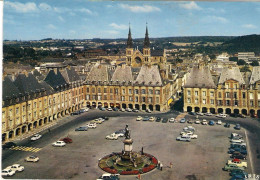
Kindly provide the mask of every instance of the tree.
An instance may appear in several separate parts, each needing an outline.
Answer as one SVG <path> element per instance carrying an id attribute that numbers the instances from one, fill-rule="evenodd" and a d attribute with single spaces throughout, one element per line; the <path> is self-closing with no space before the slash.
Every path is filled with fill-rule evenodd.
<path id="1" fill-rule="evenodd" d="M 210 54 L 209 56 L 211 60 L 215 60 L 216 59 L 216 55 L 214 54 Z"/>
<path id="2" fill-rule="evenodd" d="M 238 61 L 238 57 L 229 57 L 229 61 L 232 61 L 237 62 Z"/>
<path id="3" fill-rule="evenodd" d="M 250 67 L 246 65 L 239 70 L 242 72 L 250 72 L 252 71 L 248 68 Z"/>
<path id="4" fill-rule="evenodd" d="M 245 61 L 241 59 L 242 60 L 238 60 L 237 63 L 239 65 L 246 65 L 246 62 Z"/>
<path id="5" fill-rule="evenodd" d="M 259 66 L 259 62 L 257 60 L 253 60 L 251 64 L 249 65 L 255 66 Z"/>

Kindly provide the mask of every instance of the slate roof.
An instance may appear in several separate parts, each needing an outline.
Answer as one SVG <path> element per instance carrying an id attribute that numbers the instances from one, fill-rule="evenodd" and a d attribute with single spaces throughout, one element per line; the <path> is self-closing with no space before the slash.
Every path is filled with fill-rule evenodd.
<path id="1" fill-rule="evenodd" d="M 245 84 L 245 82 L 240 71 L 238 67 L 224 67 L 222 70 L 219 81 L 219 84 L 223 84 L 226 81 L 232 79 L 239 82 L 239 84 Z"/>
<path id="2" fill-rule="evenodd" d="M 14 81 L 13 83 L 9 77 L 5 77 L 2 83 L 2 97 L 4 101 L 5 99 L 6 101 L 7 97 L 11 98 L 18 95 L 20 93 L 19 89 L 15 86 Z"/>
<path id="3" fill-rule="evenodd" d="M 213 80 L 212 76 L 208 67 L 200 67 L 196 65 L 197 66 L 193 66 L 190 73 L 187 78 L 186 85 L 185 83 L 184 87 L 189 88 L 214 88 L 216 87 Z"/>
<path id="4" fill-rule="evenodd" d="M 40 73 L 40 72 L 35 69 L 32 73 L 33 73 L 33 74 L 37 79 L 41 81 L 45 79 L 45 76 Z"/>
<path id="5" fill-rule="evenodd" d="M 106 65 L 103 65 L 97 64 L 95 65 L 94 65 L 91 69 L 87 78 L 85 79 L 88 81 L 107 81 L 108 83 L 109 79 L 108 74 L 108 69 Z"/>
<path id="6" fill-rule="evenodd" d="M 62 85 L 66 85 L 67 83 L 63 76 L 62 75 L 58 69 L 56 74 L 54 71 L 55 70 L 50 70 L 45 79 L 43 80 L 46 82 L 52 87 L 55 88 Z"/>
<path id="7" fill-rule="evenodd" d="M 130 66 L 126 66 L 122 65 L 124 66 L 117 66 L 117 67 L 111 79 L 113 81 L 125 82 L 129 82 L 129 81 L 133 82 L 133 80 L 131 68 Z"/>
<path id="8" fill-rule="evenodd" d="M 159 86 L 163 85 L 161 76 L 159 70 L 158 66 L 156 65 L 151 66 L 143 65 L 141 68 L 139 73 L 135 81 L 135 83 L 140 84 L 152 86 Z"/>
<path id="9" fill-rule="evenodd" d="M 21 93 L 24 94 L 39 91 L 37 90 L 41 90 L 41 88 L 43 88 L 36 78 L 32 73 L 29 73 L 27 77 L 25 74 L 19 74 L 14 82 L 14 83 Z"/>
<path id="10" fill-rule="evenodd" d="M 253 84 L 260 80 L 260 66 L 255 66 L 257 67 L 253 67 L 252 76 L 251 74 L 250 82 L 248 83 Z"/>
<path id="11" fill-rule="evenodd" d="M 156 50 L 151 49 L 151 56 L 163 56 L 164 54 L 164 50 L 158 50 L 160 49 Z"/>
<path id="12" fill-rule="evenodd" d="M 69 69 L 67 68 L 61 72 L 62 75 L 67 83 L 73 82 L 80 81 L 80 77 L 79 76 L 74 69 L 75 68 L 71 68 Z"/>

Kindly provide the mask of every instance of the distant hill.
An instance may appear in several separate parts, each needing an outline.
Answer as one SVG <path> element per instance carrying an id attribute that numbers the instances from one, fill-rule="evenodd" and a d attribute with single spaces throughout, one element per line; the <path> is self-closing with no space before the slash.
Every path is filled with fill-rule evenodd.
<path id="1" fill-rule="evenodd" d="M 259 53 L 260 51 L 260 35 L 253 34 L 253 35 L 240 36 L 230 40 L 226 41 L 221 45 L 223 49 L 227 49 L 225 50 L 232 52 L 250 51 Z"/>

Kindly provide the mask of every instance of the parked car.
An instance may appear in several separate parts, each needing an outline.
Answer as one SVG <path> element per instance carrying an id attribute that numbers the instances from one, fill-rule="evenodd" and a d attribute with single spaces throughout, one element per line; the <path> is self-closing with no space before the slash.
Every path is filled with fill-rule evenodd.
<path id="1" fill-rule="evenodd" d="M 124 137 L 125 135 L 125 133 L 123 132 L 119 132 L 117 131 L 113 134 L 115 134 L 119 137 Z"/>
<path id="2" fill-rule="evenodd" d="M 117 140 L 118 139 L 118 135 L 114 133 L 109 135 L 108 136 L 107 134 L 106 139 L 111 140 Z"/>
<path id="3" fill-rule="evenodd" d="M 197 115 L 201 116 L 205 115 L 204 114 L 200 112 L 196 112 Z"/>
<path id="4" fill-rule="evenodd" d="M 73 142 L 71 138 L 67 137 L 60 139 L 60 141 L 64 141 L 66 143 L 72 143 Z"/>
<path id="5" fill-rule="evenodd" d="M 156 122 L 160 122 L 161 120 L 160 116 L 159 118 L 158 116 L 156 119 Z"/>
<path id="6" fill-rule="evenodd" d="M 120 175 L 118 174 L 114 174 L 106 173 L 104 174 L 97 179 L 98 180 L 120 180 L 119 176 L 120 178 Z"/>
<path id="7" fill-rule="evenodd" d="M 63 147 L 67 144 L 63 141 L 57 141 L 53 143 L 52 146 L 57 147 Z"/>
<path id="8" fill-rule="evenodd" d="M 194 112 L 189 112 L 190 115 L 196 115 L 196 113 Z"/>
<path id="9" fill-rule="evenodd" d="M 246 116 L 242 114 L 238 114 L 238 117 L 242 118 L 246 118 Z"/>
<path id="10" fill-rule="evenodd" d="M 246 160 L 246 155 L 242 154 L 239 152 L 235 152 L 229 157 L 237 159 L 241 159 Z"/>
<path id="11" fill-rule="evenodd" d="M 4 149 L 9 149 L 9 148 L 17 146 L 14 142 L 9 142 L 5 143 L 2 147 Z"/>
<path id="12" fill-rule="evenodd" d="M 231 170 L 230 175 L 231 176 L 238 175 L 249 176 L 247 175 L 249 174 L 244 171 L 240 169 L 233 169 L 235 170 Z"/>
<path id="13" fill-rule="evenodd" d="M 181 141 L 190 142 L 191 140 L 191 138 L 187 136 L 188 137 L 182 137 L 180 136 L 176 138 L 177 141 Z"/>
<path id="14" fill-rule="evenodd" d="M 20 172 L 24 171 L 24 166 L 22 166 L 19 164 L 14 164 L 11 166 L 9 166 L 5 169 L 10 169 L 16 172 Z"/>
<path id="15" fill-rule="evenodd" d="M 222 170 L 229 171 L 236 169 L 239 169 L 244 170 L 244 168 L 243 167 L 239 167 L 235 164 L 228 164 L 224 166 L 226 167 L 222 168 L 224 169 Z"/>
<path id="16" fill-rule="evenodd" d="M 134 109 L 131 111 L 135 112 L 139 112 L 139 110 L 138 109 Z"/>
<path id="17" fill-rule="evenodd" d="M 236 113 L 232 113 L 231 112 L 230 117 L 234 117 L 237 118 L 238 116 L 238 114 Z"/>
<path id="18" fill-rule="evenodd" d="M 9 177 L 15 175 L 15 171 L 14 171 L 10 169 L 6 169 L 8 168 L 4 169 L 3 168 L 1 175 L 4 176 L 8 176 Z"/>
<path id="19" fill-rule="evenodd" d="M 216 123 L 212 120 L 210 120 L 209 123 L 209 125 L 214 126 L 215 124 Z"/>
<path id="20" fill-rule="evenodd" d="M 100 110 L 102 111 L 106 111 L 106 108 L 102 107 L 101 108 Z"/>
<path id="21" fill-rule="evenodd" d="M 175 118 L 170 118 L 169 121 L 170 123 L 174 123 L 175 122 Z"/>
<path id="22" fill-rule="evenodd" d="M 224 127 L 229 128 L 230 128 L 230 123 L 225 123 Z"/>
<path id="23" fill-rule="evenodd" d="M 114 110 L 110 107 L 106 109 L 108 110 L 106 111 L 112 111 Z"/>
<path id="24" fill-rule="evenodd" d="M 71 115 L 79 115 L 80 113 L 80 111 L 74 111 L 76 112 L 72 112 Z"/>
<path id="25" fill-rule="evenodd" d="M 136 119 L 136 121 L 142 121 L 144 119 L 140 116 L 139 115 Z"/>
<path id="26" fill-rule="evenodd" d="M 238 143 L 231 143 L 230 145 L 230 149 L 239 148 L 247 150 L 246 149 L 246 143 L 236 144 Z"/>
<path id="27" fill-rule="evenodd" d="M 216 117 L 222 118 L 226 118 L 228 116 L 225 114 L 221 114 L 223 113 L 216 115 Z"/>
<path id="28" fill-rule="evenodd" d="M 153 122 L 154 120 L 155 122 L 155 116 L 154 118 L 153 116 L 149 118 L 149 121 Z"/>
<path id="29" fill-rule="evenodd" d="M 150 109 L 146 109 L 147 114 L 148 113 L 151 113 L 151 110 Z"/>
<path id="30" fill-rule="evenodd" d="M 241 128 L 240 124 L 236 124 L 234 128 L 234 129 L 238 130 L 242 129 Z"/>
<path id="31" fill-rule="evenodd" d="M 96 123 L 90 123 L 86 124 L 86 128 L 87 127 L 91 129 L 95 129 L 97 127 Z"/>
<path id="32" fill-rule="evenodd" d="M 125 129 L 121 129 L 117 131 L 115 131 L 115 134 L 125 134 Z"/>
<path id="33" fill-rule="evenodd" d="M 167 123 L 168 121 L 168 119 L 167 118 L 163 118 L 162 123 Z"/>
<path id="34" fill-rule="evenodd" d="M 87 131 L 88 129 L 88 127 L 84 126 L 83 127 L 79 127 L 74 130 L 76 131 Z"/>
<path id="35" fill-rule="evenodd" d="M 207 125 L 208 124 L 206 119 L 203 119 L 201 123 L 203 125 Z"/>
<path id="36" fill-rule="evenodd" d="M 230 148 L 228 152 L 229 154 L 233 154 L 235 152 L 239 152 L 244 155 L 247 155 L 247 150 L 244 148 L 236 147 L 234 148 Z"/>
<path id="37" fill-rule="evenodd" d="M 186 121 L 185 117 L 184 119 L 183 117 L 181 120 L 180 118 L 180 123 L 185 123 Z"/>
<path id="38" fill-rule="evenodd" d="M 144 116 L 143 119 L 143 121 L 149 121 L 149 117 L 148 116 Z"/>
<path id="39" fill-rule="evenodd" d="M 130 108 L 126 108 L 127 113 L 128 112 L 132 112 L 132 109 Z"/>
<path id="40" fill-rule="evenodd" d="M 119 110 L 116 106 L 115 108 L 114 106 L 113 111 L 118 111 Z"/>
<path id="41" fill-rule="evenodd" d="M 200 124 L 201 123 L 199 119 L 196 119 L 195 122 L 195 124 Z"/>
<path id="42" fill-rule="evenodd" d="M 231 164 L 235 164 L 239 167 L 247 168 L 247 162 L 244 162 L 239 159 L 234 159 L 232 160 L 228 160 L 227 164 L 230 165 Z"/>
<path id="43" fill-rule="evenodd" d="M 245 141 L 242 139 L 231 139 L 230 142 L 233 143 L 243 143 Z"/>
<path id="44" fill-rule="evenodd" d="M 212 116 L 213 114 L 209 112 L 205 113 L 206 116 Z"/>
<path id="45" fill-rule="evenodd" d="M 237 138 L 238 139 L 242 139 L 244 137 L 242 135 L 235 133 L 231 133 L 231 137 L 230 138 L 232 139 Z"/>
<path id="46" fill-rule="evenodd" d="M 100 118 L 96 119 L 91 121 L 92 123 L 101 124 L 104 122 L 104 119 Z"/>
<path id="47" fill-rule="evenodd" d="M 189 134 L 184 134 L 180 137 L 190 137 L 192 139 L 197 139 L 198 137 L 199 136 L 195 134 L 187 135 Z"/>
<path id="48" fill-rule="evenodd" d="M 99 118 L 106 120 L 109 120 L 109 117 L 103 116 Z"/>
<path id="49" fill-rule="evenodd" d="M 195 133 L 192 131 L 183 131 L 179 134 L 182 135 L 191 135 Z"/>
<path id="50" fill-rule="evenodd" d="M 122 107 L 120 111 L 122 112 L 125 112 L 125 109 L 123 108 Z"/>
<path id="51" fill-rule="evenodd" d="M 39 157 L 32 155 L 33 156 L 29 156 L 25 158 L 25 161 L 28 162 L 38 162 L 39 161 Z"/>
<path id="52" fill-rule="evenodd" d="M 31 136 L 31 141 L 35 141 L 41 138 L 43 136 L 39 134 L 35 134 L 32 138 Z"/>
<path id="53" fill-rule="evenodd" d="M 221 119 L 220 121 L 219 119 L 216 124 L 219 125 L 223 124 L 222 123 Z"/>
<path id="54" fill-rule="evenodd" d="M 192 124 L 193 124 L 193 121 L 189 119 L 187 122 L 187 123 Z"/>

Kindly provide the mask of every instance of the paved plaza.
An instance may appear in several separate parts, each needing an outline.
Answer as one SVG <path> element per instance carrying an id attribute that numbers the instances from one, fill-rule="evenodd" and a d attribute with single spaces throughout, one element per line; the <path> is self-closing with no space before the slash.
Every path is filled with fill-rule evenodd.
<path id="1" fill-rule="evenodd" d="M 192 124 L 196 129 L 195 133 L 199 137 L 189 142 L 180 142 L 175 140 L 183 128 L 189 124 L 174 123 L 150 122 L 136 121 L 136 117 L 114 117 L 97 126 L 97 129 L 90 129 L 87 131 L 78 132 L 73 130 L 78 126 L 73 126 L 62 134 L 62 136 L 57 135 L 52 138 L 53 142 L 63 137 L 68 136 L 73 139 L 73 143 L 68 144 L 64 147 L 52 147 L 51 143 L 37 152 L 24 152 L 28 155 L 34 154 L 40 157 L 39 163 L 27 163 L 22 159 L 17 162 L 25 166 L 25 171 L 21 173 L 17 173 L 13 178 L 27 178 L 34 179 L 38 178 L 51 179 L 95 179 L 104 173 L 97 165 L 100 158 L 112 152 L 121 152 L 123 148 L 123 138 L 116 140 L 106 140 L 105 136 L 125 127 L 127 123 L 131 131 L 131 137 L 134 141 L 133 146 L 134 151 L 140 151 L 143 146 L 144 151 L 155 156 L 160 161 L 163 163 L 163 171 L 156 169 L 146 174 L 142 175 L 142 179 L 152 180 L 165 179 L 218 179 L 229 179 L 228 173 L 222 170 L 229 157 L 227 153 L 229 145 L 229 137 L 232 132 L 236 131 L 232 128 L 224 128 L 223 125 L 208 126 L 204 126 L 200 124 Z M 136 179 L 136 176 L 121 176 L 120 179 Z M 237 132 L 245 136 L 243 129 Z M 250 172 L 250 163 L 248 163 L 248 169 Z M 170 169 L 170 163 L 174 166 Z"/>

